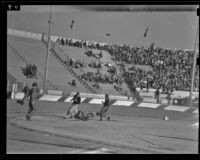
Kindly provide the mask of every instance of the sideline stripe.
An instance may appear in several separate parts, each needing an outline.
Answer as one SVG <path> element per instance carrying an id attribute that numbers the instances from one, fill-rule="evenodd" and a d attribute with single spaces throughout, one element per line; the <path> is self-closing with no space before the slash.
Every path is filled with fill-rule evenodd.
<path id="1" fill-rule="evenodd" d="M 100 150 L 95 150 L 97 151 L 90 151 L 82 152 L 82 154 L 96 154 L 105 153 Z"/>
<path id="2" fill-rule="evenodd" d="M 189 107 L 185 107 L 172 105 L 170 106 L 169 106 L 163 109 L 166 110 L 170 110 L 177 111 L 184 112 L 189 109 Z"/>
<path id="3" fill-rule="evenodd" d="M 68 97 L 67 100 L 66 98 L 64 102 L 70 102 L 70 100 L 74 97 Z"/>
<path id="4" fill-rule="evenodd" d="M 73 97 L 69 97 L 63 102 L 70 102 Z M 81 98 L 81 102 L 82 102 L 87 98 Z"/>
<path id="5" fill-rule="evenodd" d="M 199 122 L 196 123 L 190 126 L 197 128 L 199 127 Z"/>
<path id="6" fill-rule="evenodd" d="M 45 95 L 43 96 L 38 100 L 40 100 L 43 101 L 41 100 L 48 101 L 58 101 L 58 98 L 59 100 L 62 96 L 49 95 Z"/>
<path id="7" fill-rule="evenodd" d="M 71 154 L 101 154 L 99 153 L 104 154 L 111 152 L 112 152 L 114 151 L 106 148 L 99 148 L 101 149 L 86 151 L 88 150 L 82 150 L 84 149 L 75 150 L 68 153 Z"/>
<path id="8" fill-rule="evenodd" d="M 199 110 L 197 108 L 196 110 L 191 113 L 199 113 Z"/>
<path id="9" fill-rule="evenodd" d="M 142 103 L 137 106 L 138 107 L 143 107 L 152 108 L 156 108 L 162 104 L 147 103 Z"/>
<path id="10" fill-rule="evenodd" d="M 115 105 L 124 106 L 129 106 L 133 104 L 135 102 L 131 101 L 121 101 L 117 100 L 116 102 L 111 105 Z"/>
<path id="11" fill-rule="evenodd" d="M 95 104 L 102 104 L 102 101 L 105 101 L 105 99 L 93 99 L 88 103 Z"/>
<path id="12" fill-rule="evenodd" d="M 24 97 L 24 93 L 23 92 L 19 92 L 15 94 L 15 99 L 22 99 Z"/>

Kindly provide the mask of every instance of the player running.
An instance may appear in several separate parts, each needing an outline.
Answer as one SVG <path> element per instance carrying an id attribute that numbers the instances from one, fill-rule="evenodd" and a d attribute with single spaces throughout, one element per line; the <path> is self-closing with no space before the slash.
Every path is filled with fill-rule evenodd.
<path id="1" fill-rule="evenodd" d="M 77 115 L 78 109 L 78 107 L 81 102 L 81 98 L 79 92 L 77 92 L 74 96 L 70 101 L 70 102 L 73 101 L 71 106 L 68 110 L 65 116 L 63 117 L 65 118 L 70 117 L 68 118 L 73 118 L 76 113 Z"/>
<path id="2" fill-rule="evenodd" d="M 100 121 L 102 121 L 102 117 L 106 117 L 106 113 L 108 110 L 110 105 L 110 101 L 109 96 L 108 94 L 105 94 L 105 101 L 104 102 L 102 101 L 103 106 L 99 113 L 100 117 Z M 110 118 L 110 117 L 107 113 L 107 119 L 109 122 Z"/>
<path id="3" fill-rule="evenodd" d="M 30 95 L 29 103 L 29 107 L 26 117 L 27 120 L 31 120 L 31 117 L 36 110 L 36 102 L 38 98 L 39 92 L 39 87 L 38 89 L 37 84 L 35 81 L 32 85 L 32 88 L 28 90 L 28 91 L 24 97 L 23 96 L 22 102 L 24 103 L 25 98 L 29 97 Z"/>

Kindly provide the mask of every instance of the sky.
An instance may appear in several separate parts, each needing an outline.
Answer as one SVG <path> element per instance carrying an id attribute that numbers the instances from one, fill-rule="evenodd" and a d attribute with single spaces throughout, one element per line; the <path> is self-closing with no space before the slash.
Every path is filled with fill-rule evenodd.
<path id="1" fill-rule="evenodd" d="M 75 19 L 74 27 L 74 34 L 76 39 L 100 42 L 107 42 L 111 43 L 145 45 L 149 42 L 150 43 L 154 42 L 156 46 L 166 48 L 191 49 L 194 49 L 195 43 L 195 35 L 196 37 L 198 18 L 197 20 L 196 12 L 192 11 L 188 12 L 181 11 L 177 12 L 145 12 L 139 11 L 141 12 L 103 11 L 97 11 L 89 10 L 79 6 L 52 6 L 52 18 L 53 24 L 51 28 L 52 35 L 61 36 L 69 38 L 72 38 L 72 30 L 69 28 L 73 18 Z M 38 33 L 48 33 L 48 25 L 50 6 L 21 6 L 21 11 L 17 12 L 8 12 L 7 17 L 7 27 L 9 28 L 21 30 Z M 148 25 L 149 28 L 146 39 L 143 35 Z M 109 37 L 105 36 L 108 32 L 111 36 Z"/>

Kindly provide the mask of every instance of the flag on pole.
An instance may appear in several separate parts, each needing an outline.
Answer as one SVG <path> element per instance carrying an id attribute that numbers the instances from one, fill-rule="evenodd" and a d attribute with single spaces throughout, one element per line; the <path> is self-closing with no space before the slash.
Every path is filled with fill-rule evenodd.
<path id="1" fill-rule="evenodd" d="M 147 35 L 147 33 L 149 29 L 149 26 L 148 26 L 145 31 L 144 36 L 145 38 Z"/>
<path id="2" fill-rule="evenodd" d="M 71 23 L 70 28 L 72 29 L 75 21 L 74 18 Z"/>
<path id="3" fill-rule="evenodd" d="M 109 32 L 108 34 L 107 32 L 106 36 L 110 36 Z"/>

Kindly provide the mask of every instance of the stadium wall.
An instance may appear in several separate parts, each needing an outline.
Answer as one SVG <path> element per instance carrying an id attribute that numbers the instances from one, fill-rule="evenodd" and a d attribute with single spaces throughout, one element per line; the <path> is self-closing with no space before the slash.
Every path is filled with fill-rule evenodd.
<path id="1" fill-rule="evenodd" d="M 7 30 L 7 34 L 13 36 L 21 37 L 25 38 L 29 38 L 37 40 L 41 40 L 42 36 L 42 34 L 38 33 L 27 32 L 25 31 L 17 30 L 8 28 Z M 51 36 L 51 40 L 55 42 L 57 39 L 57 38 L 61 38 L 62 37 L 55 36 Z"/>

